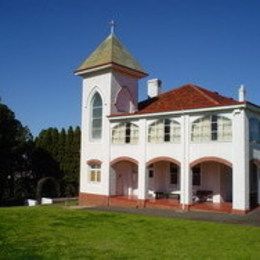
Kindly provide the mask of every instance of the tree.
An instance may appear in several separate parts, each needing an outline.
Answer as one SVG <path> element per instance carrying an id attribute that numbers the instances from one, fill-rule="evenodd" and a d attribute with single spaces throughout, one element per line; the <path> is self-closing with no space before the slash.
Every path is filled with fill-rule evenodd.
<path id="1" fill-rule="evenodd" d="M 79 173 L 79 160 L 80 138 L 81 132 L 79 127 L 76 127 L 75 130 L 70 126 L 67 131 L 63 128 L 60 132 L 55 128 L 49 128 L 41 131 L 38 136 L 35 140 L 36 146 L 36 151 L 34 161 L 34 171 L 37 172 L 37 179 L 48 177 L 52 177 L 59 182 L 61 195 L 64 196 L 74 196 L 78 193 Z"/>
<path id="2" fill-rule="evenodd" d="M 15 118 L 15 114 L 7 106 L 0 103 L 0 205 L 5 201 L 18 199 L 22 202 L 25 198 L 34 197 L 38 194 L 50 194 L 50 196 L 75 196 L 78 190 L 79 170 L 80 128 L 69 127 L 67 132 L 64 128 L 60 131 L 56 128 L 49 128 L 41 131 L 34 141 L 28 128 L 22 125 L 20 121 Z M 60 187 L 55 190 L 55 193 L 53 187 Z"/>
<path id="3" fill-rule="evenodd" d="M 15 196 L 15 182 L 17 178 L 21 179 L 24 175 L 28 174 L 27 161 L 27 157 L 29 153 L 29 148 L 32 141 L 32 136 L 28 128 L 23 126 L 20 121 L 15 118 L 15 113 L 9 109 L 6 105 L 0 103 L 0 204 L 4 198 L 4 197 L 9 198 Z"/>
<path id="4" fill-rule="evenodd" d="M 63 181 L 65 186 L 65 190 L 64 191 L 65 195 L 76 195 L 78 191 L 79 177 L 80 152 L 80 140 L 81 132 L 79 127 L 76 127 L 75 130 L 71 127 L 68 129 L 66 146 L 65 153 L 66 155 L 64 159 L 65 162 L 64 175 Z"/>
<path id="5" fill-rule="evenodd" d="M 52 177 L 58 179 L 61 177 L 60 165 L 59 160 L 59 149 L 58 145 L 59 133 L 56 128 L 50 128 L 41 131 L 38 136 L 35 140 L 35 148 L 33 158 L 33 169 L 36 175 L 38 180 L 44 177 Z"/>

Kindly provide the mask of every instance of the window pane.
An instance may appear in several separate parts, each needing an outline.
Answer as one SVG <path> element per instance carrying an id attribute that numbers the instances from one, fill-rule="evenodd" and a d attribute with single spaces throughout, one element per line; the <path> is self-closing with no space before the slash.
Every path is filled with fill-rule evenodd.
<path id="1" fill-rule="evenodd" d="M 211 137 L 211 138 L 213 141 L 218 140 L 218 133 L 216 132 L 212 132 Z"/>
<path id="2" fill-rule="evenodd" d="M 96 172 L 92 171 L 90 173 L 90 181 L 93 182 L 95 181 L 95 173 Z"/>
<path id="3" fill-rule="evenodd" d="M 194 141 L 200 142 L 207 141 L 230 141 L 232 138 L 232 123 L 230 119 L 221 116 L 213 115 L 214 116 L 199 119 L 195 121 L 192 125 L 192 131 L 191 140 Z"/>
<path id="4" fill-rule="evenodd" d="M 129 143 L 130 141 L 130 134 L 131 132 L 130 127 L 131 127 L 130 123 L 126 123 L 126 127 L 125 134 L 128 138 L 129 136 Z"/>
<path id="5" fill-rule="evenodd" d="M 126 136 L 125 139 L 125 143 L 130 143 L 130 136 Z"/>
<path id="6" fill-rule="evenodd" d="M 165 142 L 169 142 L 170 140 L 170 134 L 165 134 L 164 139 Z"/>
<path id="7" fill-rule="evenodd" d="M 200 186 L 201 182 L 201 171 L 200 167 L 195 167 L 192 169 L 193 175 L 193 185 L 195 185 Z"/>
<path id="8" fill-rule="evenodd" d="M 171 172 L 170 175 L 170 184 L 177 184 L 178 182 L 178 173 L 176 172 Z"/>
<path id="9" fill-rule="evenodd" d="M 165 130 L 165 134 L 171 133 L 170 132 L 170 125 L 165 125 L 164 132 Z"/>
<path id="10" fill-rule="evenodd" d="M 102 122 L 102 120 L 100 119 L 93 119 L 92 124 L 93 128 L 101 128 Z"/>
<path id="11" fill-rule="evenodd" d="M 259 133 L 260 135 L 259 130 L 260 132 L 259 128 L 259 124 L 257 119 L 255 118 L 251 118 L 249 122 L 250 126 L 250 141 L 259 141 Z"/>
<path id="12" fill-rule="evenodd" d="M 163 120 L 159 120 L 152 124 L 150 126 L 148 130 L 148 141 L 152 143 L 174 142 L 179 142 L 180 140 L 180 127 L 179 123 L 176 122 L 169 119 L 165 119 Z"/>
<path id="13" fill-rule="evenodd" d="M 171 126 L 171 142 L 178 143 L 176 142 L 180 142 L 180 124 L 175 121 L 172 121 Z"/>
<path id="14" fill-rule="evenodd" d="M 102 100 L 100 95 L 98 94 L 100 93 L 95 93 L 92 100 L 91 117 L 91 137 L 94 139 L 99 139 L 101 138 L 102 128 Z"/>
<path id="15" fill-rule="evenodd" d="M 93 107 L 102 107 L 102 100 L 100 95 L 98 94 L 100 93 L 96 93 L 94 96 L 93 101 Z"/>
<path id="16" fill-rule="evenodd" d="M 101 181 L 101 172 L 99 171 L 96 172 L 97 177 L 96 179 L 98 183 L 99 182 Z"/>
<path id="17" fill-rule="evenodd" d="M 101 137 L 101 129 L 99 128 L 93 128 L 92 131 L 92 138 L 95 139 L 100 139 Z"/>
<path id="18" fill-rule="evenodd" d="M 112 133 L 112 142 L 118 144 L 129 143 L 134 144 L 138 143 L 138 134 L 139 136 L 138 128 L 135 124 L 131 123 L 121 123 L 113 128 Z"/>
<path id="19" fill-rule="evenodd" d="M 93 118 L 98 118 L 102 117 L 102 107 L 97 108 L 93 107 L 93 115 L 92 113 Z"/>

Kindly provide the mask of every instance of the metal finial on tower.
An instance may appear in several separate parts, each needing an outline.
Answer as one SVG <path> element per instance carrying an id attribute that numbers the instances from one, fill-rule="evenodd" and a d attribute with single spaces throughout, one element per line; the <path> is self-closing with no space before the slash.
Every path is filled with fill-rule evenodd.
<path id="1" fill-rule="evenodd" d="M 115 28 L 115 24 L 114 20 L 111 20 L 109 24 L 110 24 L 111 35 L 112 34 L 114 34 Z"/>

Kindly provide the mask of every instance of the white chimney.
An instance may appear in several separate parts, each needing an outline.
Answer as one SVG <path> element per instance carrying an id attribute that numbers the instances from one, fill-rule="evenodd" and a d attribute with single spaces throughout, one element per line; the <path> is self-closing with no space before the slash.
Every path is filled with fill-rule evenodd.
<path id="1" fill-rule="evenodd" d="M 161 81 L 158 79 L 152 79 L 147 81 L 148 93 L 148 97 L 151 98 L 157 97 L 160 94 L 161 90 Z"/>
<path id="2" fill-rule="evenodd" d="M 244 86 L 245 85 L 240 85 L 239 92 L 239 101 L 242 102 L 246 100 L 246 90 Z"/>

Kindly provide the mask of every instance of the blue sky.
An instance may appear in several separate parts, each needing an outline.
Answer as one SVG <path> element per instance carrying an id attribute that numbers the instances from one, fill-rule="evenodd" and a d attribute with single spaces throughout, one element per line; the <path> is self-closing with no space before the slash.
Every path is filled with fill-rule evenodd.
<path id="1" fill-rule="evenodd" d="M 203 0 L 154 0 L 132 1 L 112 0 L 108 1 L 66 0 L 0 0 L 0 94 L 3 103 L 7 104 L 16 114 L 17 118 L 30 128 L 34 136 L 43 128 L 51 127 L 64 127 L 80 125 L 80 111 L 81 79 L 73 75 L 74 70 L 97 46 L 109 33 L 108 22 L 113 18 L 117 23 L 116 34 L 123 43 L 138 60 L 150 75 L 139 83 L 140 99 L 146 98 L 146 81 L 150 78 L 159 77 L 163 83 L 163 91 L 191 82 L 218 92 L 236 98 L 238 86 L 243 83 L 247 86 L 248 99 L 260 105 L 260 1 Z"/>

